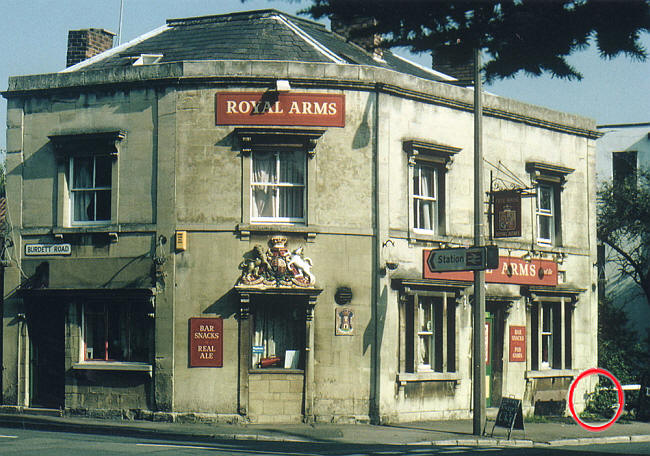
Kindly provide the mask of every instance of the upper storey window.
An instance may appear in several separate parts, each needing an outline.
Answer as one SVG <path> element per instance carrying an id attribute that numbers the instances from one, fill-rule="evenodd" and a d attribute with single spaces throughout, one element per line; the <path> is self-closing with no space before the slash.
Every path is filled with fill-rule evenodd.
<path id="1" fill-rule="evenodd" d="M 556 193 L 555 186 L 547 184 L 539 184 L 537 188 L 537 202 L 536 207 L 537 229 L 537 238 L 539 243 L 548 244 L 552 244 L 556 238 L 555 233 L 555 228 L 558 217 L 555 207 L 555 195 Z"/>
<path id="2" fill-rule="evenodd" d="M 438 192 L 438 170 L 436 167 L 422 163 L 416 163 L 413 170 L 413 204 L 414 228 L 417 229 L 436 233 L 438 225 L 439 215 Z"/>
<path id="3" fill-rule="evenodd" d="M 251 193 L 252 210 L 251 220 L 255 222 L 259 221 L 282 222 L 304 222 L 305 218 L 306 172 L 306 155 L 303 151 L 288 150 L 284 151 L 254 151 L 252 158 Z"/>
<path id="4" fill-rule="evenodd" d="M 317 141 L 325 131 L 318 129 L 272 128 L 237 128 L 236 133 L 245 171 L 242 183 L 242 197 L 244 211 L 242 215 L 243 222 L 261 225 L 268 224 L 308 224 L 308 213 L 310 194 L 310 175 L 314 175 L 314 160 Z"/>
<path id="5" fill-rule="evenodd" d="M 122 131 L 65 134 L 49 136 L 59 160 L 60 166 L 59 194 L 57 195 L 59 216 L 57 222 L 61 226 L 73 226 L 104 225 L 117 222 L 117 160 L 120 145 L 126 134 Z"/>
<path id="6" fill-rule="evenodd" d="M 562 245 L 562 214 L 561 193 L 565 185 L 567 176 L 573 172 L 573 169 L 545 163 L 537 162 L 526 162 L 526 169 L 531 175 L 531 179 L 536 189 L 536 222 L 535 226 L 537 243 L 540 245 Z"/>
<path id="7" fill-rule="evenodd" d="M 111 192 L 112 170 L 112 158 L 105 156 L 93 156 L 89 157 L 70 157 L 70 171 L 71 181 L 70 196 L 72 220 L 72 224 L 107 223 L 111 221 Z"/>
<path id="8" fill-rule="evenodd" d="M 409 232 L 415 236 L 446 235 L 446 188 L 447 172 L 453 160 L 453 156 L 458 153 L 461 149 L 440 144 L 415 140 L 404 141 L 403 147 L 408 156 L 408 178 L 410 183 L 409 194 Z"/>

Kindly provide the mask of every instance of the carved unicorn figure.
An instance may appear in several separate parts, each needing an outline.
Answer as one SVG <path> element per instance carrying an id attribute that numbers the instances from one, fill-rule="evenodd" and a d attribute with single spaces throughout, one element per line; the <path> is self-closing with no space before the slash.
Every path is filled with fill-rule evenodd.
<path id="1" fill-rule="evenodd" d="M 289 267 L 293 266 L 297 269 L 300 274 L 309 279 L 309 283 L 311 284 L 315 283 L 315 277 L 311 271 L 313 264 L 311 259 L 304 256 L 303 251 L 303 247 L 299 247 L 291 253 L 291 257 L 288 263 Z"/>

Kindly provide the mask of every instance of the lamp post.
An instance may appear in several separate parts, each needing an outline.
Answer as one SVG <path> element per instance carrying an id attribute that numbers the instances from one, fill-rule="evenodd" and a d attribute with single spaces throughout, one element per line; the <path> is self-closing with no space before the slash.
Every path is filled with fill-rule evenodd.
<path id="1" fill-rule="evenodd" d="M 473 354 L 472 358 L 473 366 L 473 435 L 481 435 L 485 418 L 486 367 L 485 358 L 485 270 L 476 270 L 474 274 L 473 332 Z M 482 146 L 482 88 L 480 70 L 480 48 L 475 48 L 474 53 L 474 246 L 483 246 L 483 179 Z"/>

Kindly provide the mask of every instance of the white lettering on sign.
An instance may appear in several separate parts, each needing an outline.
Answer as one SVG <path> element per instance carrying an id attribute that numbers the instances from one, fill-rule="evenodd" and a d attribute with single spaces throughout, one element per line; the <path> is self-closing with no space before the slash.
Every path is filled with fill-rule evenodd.
<path id="1" fill-rule="evenodd" d="M 25 246 L 25 255 L 29 256 L 50 255 L 71 255 L 71 244 L 29 244 Z"/>

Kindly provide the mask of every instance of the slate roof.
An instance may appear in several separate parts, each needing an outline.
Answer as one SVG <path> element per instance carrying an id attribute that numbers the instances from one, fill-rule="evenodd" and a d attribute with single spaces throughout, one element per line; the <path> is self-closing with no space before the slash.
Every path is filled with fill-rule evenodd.
<path id="1" fill-rule="evenodd" d="M 330 31 L 322 24 L 286 14 L 272 9 L 221 15 L 168 20 L 166 25 L 124 44 L 64 70 L 66 72 L 98 69 L 131 65 L 143 54 L 163 54 L 157 63 L 176 62 L 186 60 L 268 60 L 369 65 L 393 70 L 427 79 L 442 81 L 454 79 L 396 56 L 384 49 L 383 59 L 377 60 L 363 48 Z"/>

